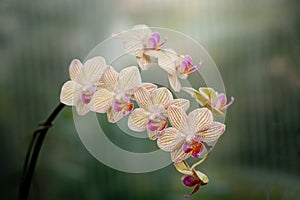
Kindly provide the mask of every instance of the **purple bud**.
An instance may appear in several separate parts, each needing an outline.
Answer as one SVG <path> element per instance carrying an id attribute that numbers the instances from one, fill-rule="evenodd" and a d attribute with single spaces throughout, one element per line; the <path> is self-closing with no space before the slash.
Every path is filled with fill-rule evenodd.
<path id="1" fill-rule="evenodd" d="M 186 175 L 183 179 L 182 181 L 185 186 L 191 187 L 195 186 L 195 185 L 200 183 L 200 179 L 196 177 L 188 175 Z"/>

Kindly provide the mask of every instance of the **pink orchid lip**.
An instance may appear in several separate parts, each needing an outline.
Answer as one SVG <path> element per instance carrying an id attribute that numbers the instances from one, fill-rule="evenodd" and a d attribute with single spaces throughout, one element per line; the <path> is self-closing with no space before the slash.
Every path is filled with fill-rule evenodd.
<path id="1" fill-rule="evenodd" d="M 191 153 L 194 158 L 199 158 L 204 149 L 204 146 L 201 140 L 198 139 L 200 138 L 194 137 L 193 141 L 191 142 L 185 142 L 182 147 L 183 151 L 186 153 L 192 152 Z"/>
<path id="2" fill-rule="evenodd" d="M 168 124 L 166 120 L 165 119 L 161 119 L 157 122 L 155 122 L 151 120 L 148 121 L 146 125 L 146 128 L 151 131 L 161 131 L 166 128 Z"/>
<path id="3" fill-rule="evenodd" d="M 86 104 L 90 103 L 92 96 L 91 95 L 83 94 L 82 93 L 81 100 L 84 104 Z"/>
<path id="4" fill-rule="evenodd" d="M 90 102 L 91 100 L 93 95 L 96 91 L 96 88 L 92 86 L 90 88 L 89 86 L 86 90 L 84 87 L 83 92 L 81 96 L 81 101 L 85 104 L 91 103 Z"/>
<path id="5" fill-rule="evenodd" d="M 193 190 L 189 194 L 185 195 L 185 198 L 189 198 L 195 193 L 199 190 L 201 184 L 201 180 L 198 177 L 194 176 L 187 175 L 185 176 L 184 177 L 182 181 L 184 185 L 188 187 L 192 187 L 195 186 Z"/>
<path id="6" fill-rule="evenodd" d="M 123 115 L 126 115 L 132 111 L 134 107 L 134 105 L 130 100 L 128 97 L 125 96 L 123 97 L 119 100 L 115 100 L 113 103 L 113 109 L 117 112 L 122 112 Z"/>

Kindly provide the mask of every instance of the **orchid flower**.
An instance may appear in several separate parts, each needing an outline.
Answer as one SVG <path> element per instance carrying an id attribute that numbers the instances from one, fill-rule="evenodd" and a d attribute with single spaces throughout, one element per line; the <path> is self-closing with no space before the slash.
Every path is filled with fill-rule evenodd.
<path id="1" fill-rule="evenodd" d="M 113 34 L 112 37 L 115 38 L 120 39 L 124 41 L 124 47 L 125 51 L 136 56 L 137 61 L 142 70 L 146 70 L 149 69 L 151 63 L 151 59 L 150 55 L 147 55 L 147 52 L 151 50 L 154 51 L 158 51 L 166 44 L 167 40 L 165 37 L 165 40 L 161 42 L 160 39 L 160 34 L 156 32 L 152 32 L 150 28 L 148 26 L 144 25 L 136 25 L 129 31 L 125 31 L 118 33 Z"/>
<path id="2" fill-rule="evenodd" d="M 185 87 L 183 90 L 189 93 L 198 101 L 201 106 L 209 108 L 214 114 L 220 116 L 224 116 L 223 110 L 224 112 L 234 101 L 234 97 L 231 97 L 231 98 L 228 104 L 227 101 L 227 99 L 225 94 L 224 93 L 220 93 L 220 94 L 213 89 L 208 87 L 203 87 L 199 88 L 199 91 L 196 90 L 192 88 Z"/>
<path id="3" fill-rule="evenodd" d="M 168 72 L 168 76 L 169 82 L 171 86 L 176 92 L 180 91 L 181 87 L 181 85 L 178 79 L 178 77 L 181 79 L 185 79 L 189 76 L 188 75 L 196 71 L 201 65 L 201 62 L 196 65 L 192 65 L 192 60 L 191 56 L 187 55 L 177 55 L 177 54 L 174 50 L 170 49 L 165 49 L 162 51 L 157 52 L 151 51 L 148 54 L 152 56 L 157 57 L 158 61 L 158 65 L 162 68 L 167 72 Z"/>
<path id="4" fill-rule="evenodd" d="M 171 152 L 171 157 L 173 162 L 177 163 L 182 161 L 190 157 L 198 158 L 205 149 L 205 143 L 214 141 L 218 139 L 222 135 L 225 130 L 225 125 L 221 123 L 213 121 L 213 117 L 211 111 L 206 108 L 202 108 L 196 109 L 187 115 L 183 109 L 175 106 L 170 106 L 168 110 L 168 117 L 172 127 L 167 128 L 163 130 L 160 136 L 157 141 L 158 146 L 163 150 Z"/>
<path id="5" fill-rule="evenodd" d="M 104 72 L 102 77 L 100 83 L 101 88 L 96 92 L 95 91 L 94 97 L 91 102 L 91 106 L 90 107 L 92 111 L 102 113 L 107 113 L 108 121 L 113 123 L 117 121 L 132 111 L 134 106 L 133 102 L 131 100 L 134 90 L 142 85 L 140 74 L 138 68 L 134 66 L 126 68 L 120 71 L 120 73 L 116 72 L 113 67 L 109 66 Z"/>
<path id="6" fill-rule="evenodd" d="M 84 115 L 90 111 L 89 106 L 94 94 L 98 89 L 100 79 L 104 71 L 107 67 L 104 58 L 100 57 L 95 57 L 86 61 L 84 65 L 77 59 L 72 60 L 69 67 L 69 75 L 71 80 L 66 82 L 62 87 L 60 96 L 60 100 L 63 104 L 71 106 L 75 106 L 77 111 L 79 115 Z"/>
<path id="7" fill-rule="evenodd" d="M 177 99 L 173 100 L 172 94 L 167 88 L 163 87 L 157 89 L 152 92 L 150 92 L 143 87 L 141 87 L 135 90 L 134 96 L 136 101 L 140 108 L 135 109 L 129 116 L 128 122 L 128 126 L 131 130 L 139 132 L 146 130 L 148 134 L 149 138 L 153 140 L 157 138 L 160 132 L 166 128 L 168 124 L 167 119 L 167 111 L 170 105 L 175 105 L 185 110 L 187 110 L 189 106 L 189 101 L 185 99 Z"/>
<path id="8" fill-rule="evenodd" d="M 184 161 L 183 162 L 177 163 L 174 164 L 175 168 L 181 173 L 185 175 L 181 178 L 184 185 L 188 187 L 194 187 L 194 189 L 187 195 L 184 196 L 187 198 L 189 198 L 200 189 L 200 186 L 205 185 L 209 182 L 209 180 L 207 176 L 203 173 L 194 169 L 195 168 L 190 168 L 188 164 Z"/>

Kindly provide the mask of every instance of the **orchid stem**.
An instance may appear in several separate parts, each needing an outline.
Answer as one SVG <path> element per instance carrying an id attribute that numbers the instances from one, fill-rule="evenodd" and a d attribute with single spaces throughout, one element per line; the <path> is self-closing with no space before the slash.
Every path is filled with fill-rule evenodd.
<path id="1" fill-rule="evenodd" d="M 33 132 L 33 135 L 29 146 L 26 155 L 24 163 L 22 175 L 20 183 L 19 192 L 19 200 L 27 200 L 31 184 L 31 182 L 40 151 L 45 137 L 49 129 L 52 125 L 52 123 L 56 117 L 64 107 L 65 105 L 61 103 L 53 110 L 53 111 L 49 116 L 45 122 L 41 124 L 39 128 Z"/>
<path id="2" fill-rule="evenodd" d="M 196 167 L 202 163 L 206 160 L 210 153 L 210 151 L 208 151 L 202 159 L 196 163 L 192 165 L 191 170 L 192 170 Z"/>

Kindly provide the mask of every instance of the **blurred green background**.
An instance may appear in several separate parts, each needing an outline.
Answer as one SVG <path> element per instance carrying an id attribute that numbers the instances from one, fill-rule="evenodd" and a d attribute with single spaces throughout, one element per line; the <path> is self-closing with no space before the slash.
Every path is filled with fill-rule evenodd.
<path id="1" fill-rule="evenodd" d="M 36 128 L 38 122 L 43 120 L 59 102 L 60 87 L 68 78 L 68 65 L 73 58 L 84 59 L 91 50 L 100 42 L 109 37 L 112 32 L 129 29 L 134 25 L 143 23 L 150 26 L 170 28 L 180 31 L 190 36 L 204 46 L 216 63 L 223 77 L 228 96 L 234 96 L 237 100 L 227 113 L 226 123 L 228 128 L 219 141 L 209 159 L 199 168 L 210 177 L 210 183 L 201 189 L 192 199 L 251 200 L 255 199 L 280 200 L 300 200 L 300 33 L 300 3 L 296 0 L 226 0 L 220 1 L 198 0 L 113 0 L 109 1 L 53 0 L 0 0 L 0 96 L 1 186 L 0 199 L 16 199 L 23 162 L 32 131 Z M 106 167 L 91 156 L 82 144 L 76 132 L 70 108 L 65 108 L 56 121 L 43 146 L 32 184 L 30 199 L 56 200 L 73 199 L 97 200 L 102 199 L 145 199 L 184 199 L 183 195 L 189 192 L 191 188 L 185 188 L 180 181 L 181 175 L 170 166 L 158 171 L 144 174 L 129 174 Z"/>

